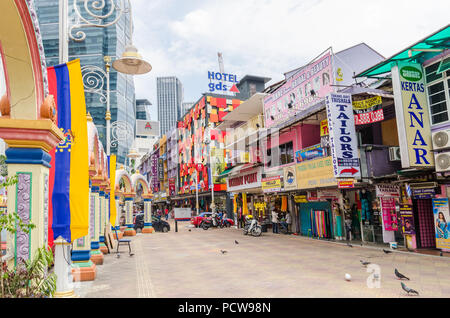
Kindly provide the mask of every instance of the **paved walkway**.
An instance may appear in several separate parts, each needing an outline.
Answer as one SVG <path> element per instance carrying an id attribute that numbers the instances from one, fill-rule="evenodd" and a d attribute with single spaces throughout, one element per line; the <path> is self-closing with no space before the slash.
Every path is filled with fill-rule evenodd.
<path id="1" fill-rule="evenodd" d="M 118 259 L 115 254 L 105 255 L 104 265 L 97 266 L 97 277 L 96 281 L 77 283 L 76 293 L 82 297 L 173 297 L 188 298 L 203 297 L 226 298 L 271 297 L 275 298 L 304 297 L 408 297 L 393 274 L 395 267 L 412 280 L 405 282 L 407 286 L 419 291 L 421 297 L 450 297 L 450 258 L 431 256 L 405 252 L 394 252 L 388 255 L 378 248 L 357 246 L 349 247 L 344 244 L 326 242 L 290 235 L 275 235 L 271 233 L 265 233 L 260 237 L 244 236 L 241 230 L 233 229 L 189 229 L 185 223 L 179 227 L 179 232 L 175 233 L 174 228 L 168 233 L 139 234 L 131 239 L 134 256 L 128 257 L 126 246 L 121 248 L 123 252 Z M 367 281 L 376 286 L 377 281 L 369 278 L 368 268 L 361 265 L 360 260 L 368 261 L 380 267 L 380 288 L 368 288 Z M 347 272 L 353 277 L 349 283 L 343 278 Z M 221 251 L 226 249 L 227 253 L 222 255 Z"/>

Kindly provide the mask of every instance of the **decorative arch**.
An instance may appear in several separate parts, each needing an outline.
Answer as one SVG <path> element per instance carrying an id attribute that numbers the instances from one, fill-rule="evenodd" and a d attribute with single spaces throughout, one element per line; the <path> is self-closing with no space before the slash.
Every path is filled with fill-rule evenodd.
<path id="1" fill-rule="evenodd" d="M 2 19 L 0 19 L 0 47 L 4 68 L 7 90 L 6 95 L 10 106 L 10 117 L 14 119 L 40 119 L 41 117 L 39 110 L 48 92 L 47 76 L 44 51 L 36 13 L 31 0 L 4 0 L 0 2 L 0 11 L 2 14 Z"/>
<path id="2" fill-rule="evenodd" d="M 132 181 L 127 171 L 122 168 L 116 171 L 115 180 L 115 184 L 116 190 L 119 186 L 122 179 L 125 185 L 125 193 L 130 193 L 134 192 L 133 189 L 134 189 Z"/>
<path id="3" fill-rule="evenodd" d="M 138 185 L 141 185 L 143 189 L 143 194 L 147 195 L 151 195 L 152 194 L 148 183 L 144 176 L 140 174 L 137 172 L 131 176 L 132 186 L 133 189 L 136 193 Z"/>

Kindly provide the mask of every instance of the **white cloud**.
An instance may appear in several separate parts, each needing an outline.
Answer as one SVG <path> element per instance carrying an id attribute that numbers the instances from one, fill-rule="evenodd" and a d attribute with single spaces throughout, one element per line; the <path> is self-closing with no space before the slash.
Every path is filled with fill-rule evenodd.
<path id="1" fill-rule="evenodd" d="M 334 51 L 338 51 L 361 42 L 365 42 L 384 56 L 388 57 L 444 26 L 448 23 L 449 1 L 435 0 L 426 3 L 416 0 L 385 0 L 371 1 L 345 0 L 341 1 L 329 0 L 310 0 L 306 1 L 284 0 L 237 0 L 189 1 L 179 0 L 159 1 L 133 0 L 135 25 L 134 42 L 144 57 L 148 59 L 154 68 L 151 73 L 135 79 L 137 98 L 149 98 L 156 108 L 156 76 L 177 75 L 185 86 L 186 99 L 192 101 L 197 98 L 206 90 L 207 80 L 206 75 L 208 70 L 218 69 L 217 52 L 223 52 L 225 70 L 241 76 L 248 74 L 268 76 L 276 80 L 282 79 L 282 73 L 305 64 L 331 45 Z"/>

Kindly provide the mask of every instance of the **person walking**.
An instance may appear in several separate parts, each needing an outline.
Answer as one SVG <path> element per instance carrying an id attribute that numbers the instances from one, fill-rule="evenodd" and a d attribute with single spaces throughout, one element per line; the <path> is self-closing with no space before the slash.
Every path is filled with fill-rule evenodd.
<path id="1" fill-rule="evenodd" d="M 272 225 L 273 233 L 279 234 L 278 224 L 279 222 L 278 217 L 278 213 L 276 207 L 272 212 Z"/>
<path id="2" fill-rule="evenodd" d="M 164 213 L 165 213 L 165 217 L 166 221 L 168 220 L 169 212 L 168 208 L 166 206 Z"/>

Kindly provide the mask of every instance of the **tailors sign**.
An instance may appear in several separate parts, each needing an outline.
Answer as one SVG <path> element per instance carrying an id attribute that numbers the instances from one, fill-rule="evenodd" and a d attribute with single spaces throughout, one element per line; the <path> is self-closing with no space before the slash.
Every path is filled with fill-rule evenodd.
<path id="1" fill-rule="evenodd" d="M 350 94 L 340 93 L 330 93 L 326 98 L 327 116 L 328 120 L 330 144 L 332 155 L 334 176 L 337 178 L 354 178 L 359 179 L 361 175 L 356 136 L 354 115 L 353 114 L 352 99 Z"/>

